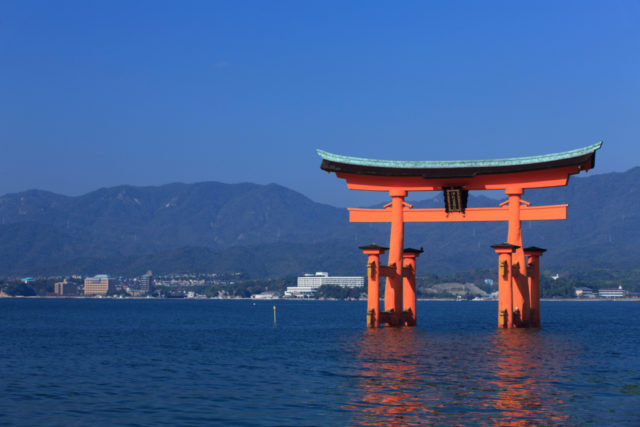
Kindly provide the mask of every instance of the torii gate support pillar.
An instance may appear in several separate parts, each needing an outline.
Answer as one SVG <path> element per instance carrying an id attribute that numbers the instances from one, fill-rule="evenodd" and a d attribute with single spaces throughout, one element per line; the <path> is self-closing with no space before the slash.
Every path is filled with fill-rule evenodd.
<path id="1" fill-rule="evenodd" d="M 422 247 L 420 250 L 409 248 L 403 250 L 403 321 L 406 326 L 415 326 L 417 322 L 416 301 L 416 259 L 423 251 Z"/>
<path id="2" fill-rule="evenodd" d="M 368 256 L 367 269 L 368 288 L 367 299 L 367 327 L 378 328 L 380 325 L 380 255 L 384 254 L 388 248 L 374 245 L 360 247 L 364 254 Z"/>
<path id="3" fill-rule="evenodd" d="M 530 321 L 532 327 L 540 327 L 540 285 L 539 281 L 540 273 L 540 256 L 547 250 L 536 247 L 529 247 L 524 249 L 524 253 L 528 260 L 527 271 L 530 299 Z"/>
<path id="4" fill-rule="evenodd" d="M 499 280 L 498 287 L 498 328 L 515 328 L 514 321 L 513 284 L 512 280 L 513 272 L 512 255 L 518 246 L 507 243 L 492 245 L 499 258 L 499 272 L 498 276 Z"/>

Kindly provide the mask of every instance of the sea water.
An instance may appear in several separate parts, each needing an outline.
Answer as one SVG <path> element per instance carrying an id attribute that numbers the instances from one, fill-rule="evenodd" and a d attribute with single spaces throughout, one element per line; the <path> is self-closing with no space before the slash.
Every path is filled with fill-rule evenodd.
<path id="1" fill-rule="evenodd" d="M 56 299 L 24 299 L 0 299 L 0 424 L 17 425 L 410 425 L 422 424 L 559 425 L 594 424 L 640 425 L 640 302 L 541 302 L 542 328 L 498 331 L 496 302 L 418 302 L 418 326 L 414 328 L 385 328 L 374 330 L 365 328 L 365 302 L 317 301 Z"/>

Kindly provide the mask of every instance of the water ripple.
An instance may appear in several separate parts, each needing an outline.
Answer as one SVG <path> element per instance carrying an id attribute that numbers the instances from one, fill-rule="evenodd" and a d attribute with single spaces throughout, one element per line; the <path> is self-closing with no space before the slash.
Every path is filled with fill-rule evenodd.
<path id="1" fill-rule="evenodd" d="M 278 326 L 272 323 L 272 302 L 224 301 L 141 301 L 0 299 L 0 423 L 16 425 L 52 424 L 143 425 L 406 425 L 429 424 L 478 425 L 554 425 L 605 424 L 640 425 L 637 408 L 640 404 L 640 327 L 627 321 L 637 317 L 640 303 L 543 303 L 543 328 L 539 330 L 495 330 L 495 303 L 419 302 L 420 324 L 417 328 L 368 330 L 364 328 L 363 302 L 278 302 Z"/>

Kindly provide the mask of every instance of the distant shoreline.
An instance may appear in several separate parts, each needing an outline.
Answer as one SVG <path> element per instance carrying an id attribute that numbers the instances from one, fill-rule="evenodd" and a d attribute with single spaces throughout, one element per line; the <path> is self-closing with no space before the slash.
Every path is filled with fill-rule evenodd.
<path id="1" fill-rule="evenodd" d="M 81 299 L 104 300 L 183 300 L 187 301 L 206 300 L 235 300 L 258 301 L 366 301 L 366 299 L 352 299 L 314 298 L 275 298 L 263 299 L 240 297 L 242 298 L 159 298 L 155 297 L 151 298 L 143 297 L 122 297 L 124 298 L 112 297 L 80 296 L 20 296 L 0 295 L 0 299 Z M 584 302 L 619 302 L 640 302 L 640 298 L 630 298 L 625 298 L 541 298 L 541 301 L 548 302 L 571 302 L 575 301 Z M 458 300 L 454 298 L 435 298 L 431 299 L 421 298 L 417 298 L 417 301 L 436 302 L 444 301 L 465 302 L 497 302 L 497 299 L 489 300 Z"/>
<path id="2" fill-rule="evenodd" d="M 613 302 L 620 301 L 631 301 L 640 302 L 640 298 L 632 298 L 627 297 L 623 298 L 542 298 L 541 301 L 547 301 L 551 302 L 556 301 L 583 301 L 587 302 L 594 301 L 609 301 Z"/>

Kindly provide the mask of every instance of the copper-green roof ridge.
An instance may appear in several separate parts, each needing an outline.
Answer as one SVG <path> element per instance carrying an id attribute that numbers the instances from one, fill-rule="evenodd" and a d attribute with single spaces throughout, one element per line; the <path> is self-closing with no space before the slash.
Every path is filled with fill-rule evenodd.
<path id="1" fill-rule="evenodd" d="M 564 152 L 535 156 L 513 158 L 478 160 L 429 161 L 406 161 L 373 159 L 347 156 L 330 153 L 317 148 L 317 153 L 325 160 L 337 163 L 374 167 L 424 169 L 433 168 L 458 168 L 491 167 L 524 165 L 568 159 L 593 153 L 597 150 L 601 148 L 602 141 L 589 146 Z"/>

